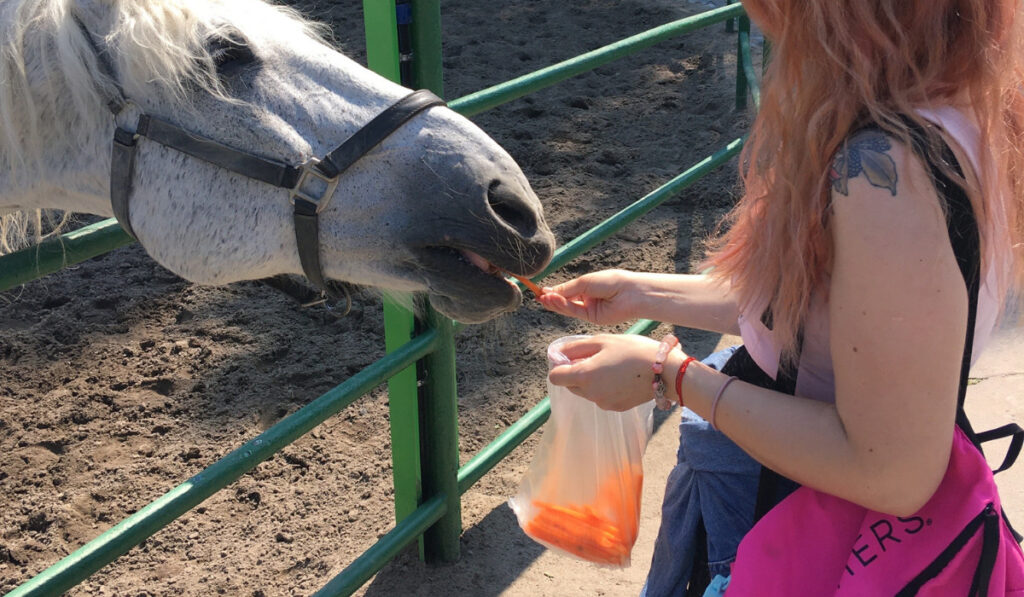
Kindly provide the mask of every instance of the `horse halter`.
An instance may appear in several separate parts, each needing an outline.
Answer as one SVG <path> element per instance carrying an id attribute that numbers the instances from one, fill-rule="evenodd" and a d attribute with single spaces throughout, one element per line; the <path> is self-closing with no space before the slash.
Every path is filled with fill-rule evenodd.
<path id="1" fill-rule="evenodd" d="M 381 112 L 341 144 L 321 159 L 313 158 L 297 166 L 262 157 L 230 147 L 149 114 L 141 113 L 134 133 L 117 125 L 113 137 L 110 178 L 111 205 L 117 221 L 133 238 L 137 238 L 131 226 L 129 209 L 138 139 L 143 138 L 248 178 L 288 190 L 293 209 L 293 219 L 300 263 L 308 280 L 325 295 L 333 299 L 348 298 L 347 292 L 337 283 L 325 279 L 320 259 L 319 215 L 328 205 L 337 188 L 340 176 L 349 168 L 414 117 L 430 107 L 447 105 L 443 100 L 427 90 L 418 90 L 410 93 Z M 76 21 L 94 52 L 100 69 L 107 80 L 96 87 L 116 119 L 131 102 L 124 94 L 112 67 L 84 24 L 76 17 Z M 316 180 L 324 186 L 323 192 L 316 194 L 307 190 L 309 183 Z"/>

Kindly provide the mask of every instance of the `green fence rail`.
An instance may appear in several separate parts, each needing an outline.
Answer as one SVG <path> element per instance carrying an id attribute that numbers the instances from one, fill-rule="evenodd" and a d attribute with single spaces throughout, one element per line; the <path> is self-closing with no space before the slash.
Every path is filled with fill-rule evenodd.
<path id="1" fill-rule="evenodd" d="M 455 323 L 430 310 L 417 334 L 408 326 L 388 347 L 388 354 L 157 499 L 8 594 L 12 597 L 61 594 L 86 578 L 385 381 L 413 372 L 418 361 L 430 371 L 412 432 L 422 435 L 422 455 L 410 447 L 409 456 L 395 459 L 397 525 L 315 595 L 351 595 L 404 548 L 422 538 L 428 559 L 448 561 L 458 558 L 458 541 L 461 533 L 460 496 L 548 420 L 551 405 L 546 397 L 459 469 L 453 335 Z M 455 100 L 448 105 L 465 116 L 476 114 L 595 68 L 669 38 L 732 19 L 737 19 L 737 106 L 744 107 L 748 92 L 757 107 L 761 99 L 750 50 L 750 25 L 738 3 L 679 20 Z M 35 246 L 0 258 L 0 292 L 133 242 L 111 218 Z M 541 279 L 600 243 L 735 156 L 745 140 L 740 137 L 557 250 L 549 266 L 535 278 Z M 413 0 L 413 16 L 419 35 L 413 45 L 419 56 L 429 56 L 416 65 L 416 84 L 440 92 L 440 14 L 438 0 Z M 382 44 L 368 44 L 368 55 L 374 69 L 396 78 L 398 54 L 390 50 L 395 38 L 388 35 Z M 379 8 L 386 3 L 365 0 L 366 18 L 380 18 L 385 28 L 367 26 L 368 35 L 394 25 L 394 14 Z M 649 334 L 659 323 L 645 320 L 636 323 L 627 333 Z M 400 472 L 409 476 L 399 483 Z M 412 491 L 422 481 L 422 491 Z"/>
<path id="2" fill-rule="evenodd" d="M 668 39 L 743 15 L 743 9 L 740 3 L 708 11 L 663 25 L 556 64 L 510 80 L 450 102 L 450 107 L 464 115 L 469 116 L 482 112 L 588 71 L 641 50 Z"/>
<path id="3" fill-rule="evenodd" d="M 120 226 L 115 219 L 111 218 L 78 229 L 56 238 L 51 238 L 35 246 L 0 257 L 0 292 L 5 291 L 70 266 L 104 254 L 135 241 Z"/>

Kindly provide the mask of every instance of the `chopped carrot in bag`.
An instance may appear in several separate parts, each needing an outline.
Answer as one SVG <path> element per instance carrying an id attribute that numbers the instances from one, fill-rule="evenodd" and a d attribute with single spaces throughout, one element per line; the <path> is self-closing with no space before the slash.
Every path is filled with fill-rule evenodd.
<path id="1" fill-rule="evenodd" d="M 592 562 L 615 566 L 628 566 L 630 552 L 637 537 L 640 499 L 642 490 L 642 473 L 624 478 L 610 479 L 603 485 L 593 505 L 558 505 L 536 500 L 532 502 L 536 514 L 523 525 L 524 532 L 535 539 Z M 630 473 L 627 468 L 622 474 Z"/>
<path id="2" fill-rule="evenodd" d="M 643 480 L 642 457 L 652 430 L 653 401 L 624 412 L 603 411 L 591 402 L 549 382 L 551 413 L 530 469 L 522 479 L 518 493 L 509 502 L 527 536 L 551 548 L 584 560 L 607 566 L 622 567 L 629 565 L 631 552 L 638 535 Z M 548 356 L 551 366 L 571 362 L 557 349 L 561 344 L 581 337 L 557 339 L 549 348 Z"/>

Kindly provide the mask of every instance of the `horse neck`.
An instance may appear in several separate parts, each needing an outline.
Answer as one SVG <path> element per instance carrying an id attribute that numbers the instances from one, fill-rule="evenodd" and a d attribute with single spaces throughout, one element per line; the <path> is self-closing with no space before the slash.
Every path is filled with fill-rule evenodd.
<path id="1" fill-rule="evenodd" d="M 106 171 L 109 167 L 110 137 L 114 131 L 110 118 L 98 101 L 95 106 L 95 119 L 82 114 L 81 100 L 76 103 L 74 97 L 82 97 L 82 92 L 75 93 L 66 77 L 52 39 L 53 32 L 31 27 L 25 31 L 21 46 L 23 54 L 4 58 L 0 68 L 4 75 L 22 74 L 5 80 L 0 92 L 0 114 L 5 122 L 12 125 L 7 135 L 0 135 L 0 213 L 16 210 L 53 209 L 102 215 L 111 215 Z M 12 35 L 11 28 L 21 2 L 0 4 L 0 16 L 7 21 L 0 31 L 3 36 Z M 9 44 L 4 36 L 0 41 Z"/>
<path id="2" fill-rule="evenodd" d="M 99 181 L 89 180 L 90 176 L 69 171 L 58 163 L 53 163 L 54 169 L 28 171 L 17 180 L 10 180 L 12 177 L 5 173 L 0 173 L 0 214 L 12 211 L 28 211 L 38 209 L 56 209 L 61 211 L 109 216 L 113 215 L 109 199 L 99 188 Z"/>
<path id="3" fill-rule="evenodd" d="M 106 216 L 112 215 L 109 199 L 108 173 L 111 131 L 95 130 L 83 131 L 73 136 L 68 132 L 75 129 L 70 123 L 58 118 L 41 118 L 36 131 L 36 141 L 40 150 L 37 156 L 27 156 L 18 167 L 0 170 L 0 212 L 15 210 L 53 209 Z M 70 105 L 67 109 L 57 111 L 69 119 L 74 113 Z"/>

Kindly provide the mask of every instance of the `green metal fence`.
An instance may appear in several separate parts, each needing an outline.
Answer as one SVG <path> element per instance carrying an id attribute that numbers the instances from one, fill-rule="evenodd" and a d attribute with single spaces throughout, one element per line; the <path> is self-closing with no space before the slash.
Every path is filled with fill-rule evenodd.
<path id="1" fill-rule="evenodd" d="M 457 324 L 431 310 L 419 323 L 398 305 L 385 304 L 387 355 L 284 419 L 9 593 L 9 597 L 59 594 L 71 588 L 385 381 L 389 384 L 397 525 L 315 595 L 351 595 L 407 545 L 421 539 L 421 555 L 428 561 L 452 561 L 458 558 L 461 529 L 460 496 L 543 424 L 551 413 L 547 397 L 459 469 L 458 464 L 457 405 L 453 332 Z M 471 116 L 679 35 L 722 22 L 738 22 L 737 107 L 745 107 L 748 93 L 758 105 L 760 97 L 749 45 L 750 25 L 738 3 L 673 22 L 450 102 L 452 110 Z M 0 258 L 0 292 L 133 242 L 113 219 L 94 224 L 34 247 Z M 606 239 L 735 156 L 742 146 L 743 138 L 732 141 L 650 193 L 558 249 L 550 265 L 536 278 L 541 279 Z M 415 84 L 441 94 L 441 37 L 439 0 L 412 0 L 412 25 Z M 369 67 L 397 81 L 400 68 L 393 1 L 364 0 Z M 643 320 L 632 327 L 628 333 L 650 333 L 659 323 Z M 431 374 L 418 380 L 417 366 Z"/>

